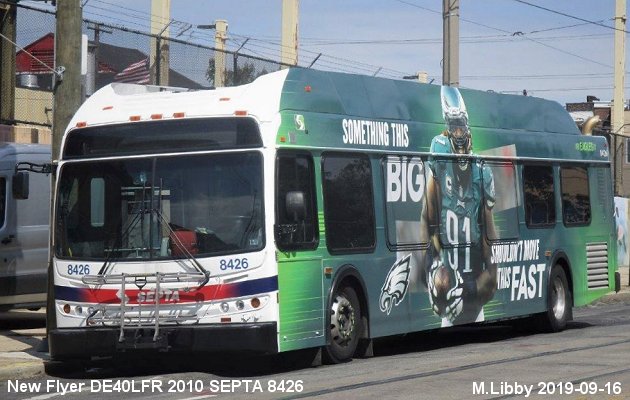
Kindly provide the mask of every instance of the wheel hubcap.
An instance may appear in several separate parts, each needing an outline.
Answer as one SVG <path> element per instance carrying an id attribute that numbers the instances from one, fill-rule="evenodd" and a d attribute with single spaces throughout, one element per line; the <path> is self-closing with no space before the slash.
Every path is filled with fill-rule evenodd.
<path id="1" fill-rule="evenodd" d="M 343 295 L 337 295 L 334 300 L 331 310 L 331 337 L 334 342 L 341 346 L 346 346 L 352 339 L 355 329 L 355 311 L 351 303 Z"/>
<path id="2" fill-rule="evenodd" d="M 566 302 L 565 289 L 560 279 L 556 278 L 554 281 L 553 292 L 553 310 L 554 316 L 556 320 L 561 320 L 564 315 L 566 307 Z"/>

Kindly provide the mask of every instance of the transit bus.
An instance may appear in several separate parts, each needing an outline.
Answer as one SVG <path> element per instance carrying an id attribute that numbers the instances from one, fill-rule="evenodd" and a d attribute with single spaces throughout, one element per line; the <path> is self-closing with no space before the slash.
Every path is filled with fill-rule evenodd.
<path id="1" fill-rule="evenodd" d="M 336 363 L 371 354 L 373 338 L 463 324 L 527 317 L 549 332 L 564 329 L 574 307 L 588 304 L 620 286 L 617 270 L 609 148 L 605 138 L 583 135 L 559 104 L 541 99 L 306 69 L 289 69 L 262 76 L 244 86 L 195 91 L 114 83 L 98 91 L 83 104 L 66 130 L 55 171 L 51 281 L 48 295 L 50 355 L 54 361 L 144 351 L 273 353 L 315 348 L 325 361 Z"/>

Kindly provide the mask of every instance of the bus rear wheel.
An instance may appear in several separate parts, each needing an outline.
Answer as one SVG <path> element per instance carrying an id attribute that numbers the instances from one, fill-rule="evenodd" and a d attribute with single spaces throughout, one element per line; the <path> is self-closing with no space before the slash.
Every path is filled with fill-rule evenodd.
<path id="1" fill-rule="evenodd" d="M 545 331 L 556 332 L 566 329 L 567 321 L 571 319 L 572 312 L 572 298 L 566 275 L 563 268 L 559 265 L 555 265 L 552 270 L 550 275 L 547 298 L 548 307 L 546 312 L 541 315 L 542 326 Z"/>
<path id="2" fill-rule="evenodd" d="M 339 363 L 351 360 L 357 348 L 363 324 L 359 300 L 354 289 L 348 286 L 335 289 L 331 301 L 329 312 L 329 343 L 324 349 L 324 361 L 331 363 Z"/>

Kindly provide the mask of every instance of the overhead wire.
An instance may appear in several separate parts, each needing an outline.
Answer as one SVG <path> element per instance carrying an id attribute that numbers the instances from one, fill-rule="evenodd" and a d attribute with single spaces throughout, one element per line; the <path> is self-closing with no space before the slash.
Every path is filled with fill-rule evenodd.
<path id="1" fill-rule="evenodd" d="M 614 68 L 610 65 L 606 64 L 600 62 L 568 51 L 545 43 L 539 41 L 533 38 L 529 37 L 525 35 L 521 35 L 524 39 L 531 41 L 540 45 L 562 53 L 568 55 L 578 58 L 584 61 L 586 61 L 610 68 Z M 513 34 L 518 32 L 511 32 L 507 30 L 491 26 L 484 24 L 468 19 L 460 18 L 460 20 L 469 23 L 504 33 Z M 441 14 L 443 13 L 439 11 L 433 10 L 427 8 L 405 0 L 395 0 L 395 1 L 409 5 L 418 8 L 432 12 Z M 514 0 L 519 2 L 522 0 Z M 592 20 L 587 22 L 593 22 Z"/>
<path id="2" fill-rule="evenodd" d="M 538 5 L 522 0 L 514 0 L 512 1 L 543 10 L 552 13 L 564 16 L 570 18 L 578 20 L 586 23 L 595 25 L 609 29 L 621 31 L 628 34 L 628 31 L 624 29 L 619 29 L 615 27 L 603 24 L 601 22 L 588 20 L 586 19 L 569 14 L 559 11 L 551 9 Z"/>
<path id="3" fill-rule="evenodd" d="M 132 15 L 123 11 L 122 15 L 128 18 L 139 19 L 144 22 L 148 15 L 150 20 L 155 21 L 157 18 L 159 22 L 164 23 L 163 19 L 160 20 L 158 16 L 128 7 L 115 5 L 103 0 L 93 0 L 96 2 L 107 6 L 111 6 L 117 9 L 111 10 L 88 3 L 87 7 L 107 12 L 114 12 L 118 15 L 122 14 L 119 9 L 121 9 L 129 11 L 137 15 Z M 385 68 L 367 64 L 363 64 L 369 68 L 361 69 L 368 72 L 373 72 L 378 69 L 382 72 L 388 71 L 396 74 L 391 77 L 399 78 L 406 73 Z M 118 17 L 111 17 L 92 11 L 87 11 L 91 14 L 120 21 L 130 23 L 147 28 L 151 27 L 145 23 L 142 23 Z M 193 29 L 188 35 L 188 37 L 202 39 L 205 37 L 209 40 L 213 40 L 214 36 L 204 32 L 201 32 L 197 29 Z M 265 54 L 266 57 L 272 56 L 278 58 L 277 49 L 264 48 L 264 46 L 258 46 L 263 48 L 265 51 L 258 51 L 255 55 Z M 332 63 L 340 67 L 344 63 L 348 63 L 350 68 L 359 63 L 353 60 L 347 60 L 337 57 L 336 60 L 340 62 Z M 173 20 L 175 23 L 186 24 L 191 27 L 193 25 L 182 21 Z M 257 45 L 253 44 L 245 47 L 249 50 Z M 320 53 L 310 52 L 313 54 L 312 59 Z M 326 62 L 320 58 L 317 63 Z M 324 54 L 323 57 L 327 57 L 336 58 Z M 305 49 L 302 49 L 303 52 L 309 52 Z M 252 37 L 248 39 L 254 40 Z"/>
<path id="4" fill-rule="evenodd" d="M 496 31 L 503 35 L 491 35 L 463 38 L 462 42 L 479 44 L 528 40 L 562 53 L 609 68 L 612 66 L 593 60 L 547 44 L 542 42 L 550 40 L 579 40 L 602 37 L 608 35 L 588 35 L 560 37 L 550 37 L 532 38 L 525 35 L 519 36 L 513 36 L 514 32 L 494 27 L 468 19 L 460 18 L 462 21 Z M 86 7 L 108 13 L 116 13 L 116 17 L 88 10 L 89 14 L 125 23 L 129 23 L 142 27 L 151 28 L 145 23 L 147 15 L 151 21 L 166 22 L 163 18 L 147 12 L 101 0 L 91 0 Z M 314 60 L 320 53 L 308 50 L 303 47 L 355 44 L 428 44 L 441 43 L 441 39 L 397 39 L 342 41 L 335 42 L 328 39 L 304 38 L 300 46 L 301 54 L 309 54 L 308 60 Z M 262 36 L 255 38 L 231 33 L 228 44 L 233 49 L 239 48 L 245 40 L 249 39 L 248 44 L 242 48 L 258 56 L 278 58 L 278 46 L 283 47 L 273 36 Z M 317 61 L 318 65 L 330 68 L 353 68 L 370 73 L 377 71 L 383 75 L 389 75 L 398 79 L 406 73 L 388 68 L 381 68 L 377 66 L 323 54 Z M 526 34 L 532 34 L 575 27 L 590 24 L 598 25 L 601 21 L 592 21 L 579 19 L 582 23 L 539 30 L 533 30 Z M 187 37 L 201 40 L 213 40 L 215 35 L 193 28 Z M 394 0 L 401 3 L 436 14 L 442 15 L 441 11 L 434 10 L 405 0 Z M 186 22 L 174 20 L 165 20 L 174 23 L 192 25 Z M 91 4 L 92 1 L 114 9 L 110 9 Z M 487 79 L 482 77 L 467 76 L 466 79 Z M 271 49 L 263 44 L 270 44 L 277 47 Z M 514 0 L 520 3 L 533 5 L 525 1 Z M 121 15 L 132 19 L 121 19 Z M 533 78 L 526 79 L 551 79 L 549 78 Z M 128 11 L 121 13 L 120 9 Z M 604 27 L 612 28 L 601 23 Z M 302 43 L 311 41 L 311 44 Z M 265 37 L 270 40 L 261 39 Z"/>

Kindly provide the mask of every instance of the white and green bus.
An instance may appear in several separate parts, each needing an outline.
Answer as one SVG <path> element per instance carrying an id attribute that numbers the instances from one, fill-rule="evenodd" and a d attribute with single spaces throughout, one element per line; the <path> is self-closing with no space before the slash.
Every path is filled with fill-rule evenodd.
<path id="1" fill-rule="evenodd" d="M 560 104 L 540 99 L 305 69 L 290 69 L 263 76 L 245 86 L 197 91 L 113 83 L 94 94 L 77 112 L 64 136 L 56 167 L 49 294 L 49 342 L 52 359 L 60 360 L 138 351 L 275 353 L 300 349 L 321 349 L 326 360 L 337 363 L 370 353 L 373 338 L 456 325 L 528 317 L 552 332 L 565 328 L 573 307 L 584 305 L 618 288 L 609 148 L 604 137 L 582 136 Z"/>

